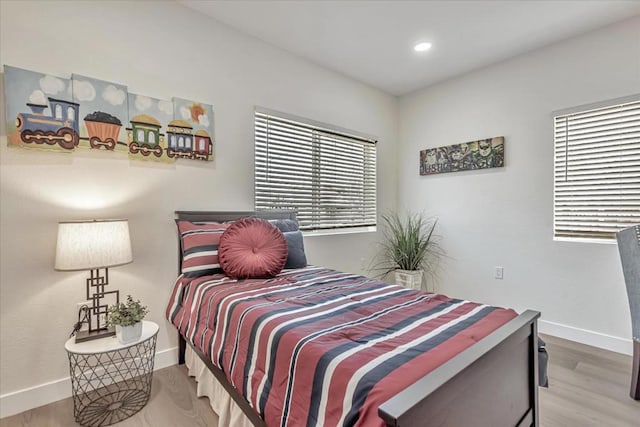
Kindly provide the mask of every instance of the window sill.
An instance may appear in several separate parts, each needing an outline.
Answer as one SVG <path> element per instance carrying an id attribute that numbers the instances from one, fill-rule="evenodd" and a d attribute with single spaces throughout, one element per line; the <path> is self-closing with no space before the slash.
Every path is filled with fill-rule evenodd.
<path id="1" fill-rule="evenodd" d="M 320 236 L 340 235 L 347 234 L 354 234 L 369 233 L 373 233 L 377 231 L 376 225 L 371 227 L 362 227 L 339 229 L 322 230 L 312 231 L 302 231 L 303 237 Z"/>
<path id="2" fill-rule="evenodd" d="M 554 237 L 552 240 L 560 242 L 581 243 L 593 243 L 597 244 L 616 245 L 618 240 L 614 239 L 597 239 L 589 238 L 567 237 Z"/>

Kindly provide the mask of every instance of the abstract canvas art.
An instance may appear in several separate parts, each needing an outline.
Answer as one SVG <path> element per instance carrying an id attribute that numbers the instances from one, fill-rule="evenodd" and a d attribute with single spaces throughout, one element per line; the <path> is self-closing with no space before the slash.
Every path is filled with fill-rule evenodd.
<path id="1" fill-rule="evenodd" d="M 210 104 L 179 98 L 163 100 L 128 92 L 127 86 L 76 74 L 67 79 L 4 65 L 8 145 L 12 146 L 70 152 L 80 149 L 127 153 L 130 159 L 173 162 L 177 159 L 186 159 L 210 161 L 214 160 L 214 118 L 213 108 Z"/>
<path id="2" fill-rule="evenodd" d="M 420 175 L 428 175 L 452 172 L 501 167 L 504 167 L 504 137 L 501 136 L 469 142 L 427 149 L 420 151 Z"/>

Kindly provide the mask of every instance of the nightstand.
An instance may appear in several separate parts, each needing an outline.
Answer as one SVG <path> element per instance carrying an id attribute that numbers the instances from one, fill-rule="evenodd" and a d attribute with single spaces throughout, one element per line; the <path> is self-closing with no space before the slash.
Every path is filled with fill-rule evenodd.
<path id="1" fill-rule="evenodd" d="M 126 344 L 121 344 L 116 337 L 111 337 L 76 343 L 74 336 L 68 340 L 65 345 L 69 358 L 75 421 L 84 426 L 107 426 L 126 419 L 141 410 L 149 400 L 151 387 L 158 327 L 155 322 L 143 321 L 142 334 L 139 340 Z"/>

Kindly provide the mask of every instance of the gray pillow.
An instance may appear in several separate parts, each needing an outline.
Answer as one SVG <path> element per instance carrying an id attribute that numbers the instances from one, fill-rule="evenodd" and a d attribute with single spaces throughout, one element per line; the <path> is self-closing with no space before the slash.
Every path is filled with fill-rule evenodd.
<path id="1" fill-rule="evenodd" d="M 290 232 L 299 230 L 299 226 L 297 220 L 285 219 L 276 219 L 272 220 L 269 220 L 269 222 L 276 226 L 281 232 Z"/>
<path id="2" fill-rule="evenodd" d="M 302 233 L 301 231 L 292 231 L 288 232 L 282 232 L 287 242 L 288 248 L 288 256 L 284 268 L 302 268 L 307 266 L 307 261 L 304 249 L 304 245 Z"/>

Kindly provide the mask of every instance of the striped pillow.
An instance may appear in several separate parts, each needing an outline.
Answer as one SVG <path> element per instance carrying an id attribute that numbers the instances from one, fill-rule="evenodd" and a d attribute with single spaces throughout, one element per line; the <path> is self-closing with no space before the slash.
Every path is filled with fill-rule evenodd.
<path id="1" fill-rule="evenodd" d="M 214 274 L 223 272 L 218 259 L 218 247 L 221 237 L 225 230 L 229 227 L 230 223 L 194 223 L 187 221 L 177 221 L 177 223 L 182 245 L 182 260 L 181 271 L 185 277 L 195 277 Z"/>

